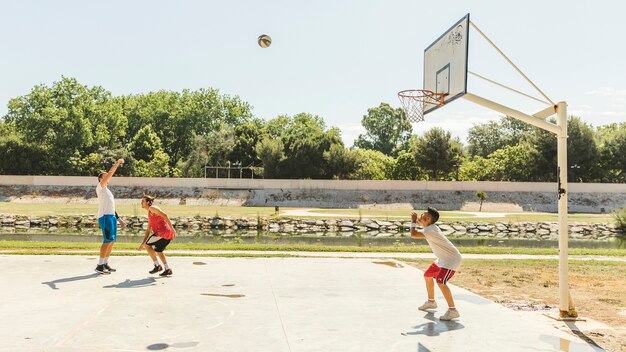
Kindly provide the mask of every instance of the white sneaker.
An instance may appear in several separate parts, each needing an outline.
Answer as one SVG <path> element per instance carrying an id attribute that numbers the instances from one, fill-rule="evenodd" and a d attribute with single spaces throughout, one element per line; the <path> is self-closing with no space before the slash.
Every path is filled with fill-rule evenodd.
<path id="1" fill-rule="evenodd" d="M 460 315 L 456 309 L 448 309 L 445 314 L 439 317 L 439 319 L 445 321 L 449 321 L 455 318 L 459 318 L 460 316 Z"/>
<path id="2" fill-rule="evenodd" d="M 425 311 L 431 309 L 436 309 L 437 307 L 437 305 L 435 301 L 433 301 L 427 300 L 424 304 L 417 308 L 420 310 Z"/>

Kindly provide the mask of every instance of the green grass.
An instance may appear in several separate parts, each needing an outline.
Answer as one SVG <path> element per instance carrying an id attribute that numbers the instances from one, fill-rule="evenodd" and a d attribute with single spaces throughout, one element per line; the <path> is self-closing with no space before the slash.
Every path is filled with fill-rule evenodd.
<path id="1" fill-rule="evenodd" d="M 431 253 L 430 247 L 426 245 L 408 245 L 377 247 L 339 246 L 331 246 L 300 244 L 246 244 L 224 243 L 217 244 L 197 243 L 173 243 L 167 248 L 173 250 L 196 251 L 223 250 L 242 251 L 242 255 L 247 251 L 265 251 L 272 252 L 279 251 L 328 252 L 352 252 L 367 253 L 380 252 Z M 46 254 L 60 253 L 66 251 L 96 251 L 100 248 L 101 242 L 62 242 L 44 241 L 40 242 L 22 241 L 13 241 L 1 240 L 0 245 L 0 250 L 14 252 Z M 555 255 L 559 252 L 554 248 L 525 248 L 474 246 L 470 247 L 459 247 L 462 253 L 469 254 L 518 254 L 541 255 Z M 626 249 L 594 249 L 570 248 L 570 255 L 626 256 Z M 119 250 L 137 250 L 138 243 L 116 243 L 114 251 Z M 137 251 L 138 255 L 143 255 L 144 251 Z"/>

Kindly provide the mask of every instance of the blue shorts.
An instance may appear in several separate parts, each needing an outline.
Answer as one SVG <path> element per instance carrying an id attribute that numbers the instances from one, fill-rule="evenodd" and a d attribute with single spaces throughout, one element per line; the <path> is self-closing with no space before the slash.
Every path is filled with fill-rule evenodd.
<path id="1" fill-rule="evenodd" d="M 113 215 L 104 215 L 98 219 L 98 224 L 102 230 L 103 238 L 103 243 L 115 242 L 117 233 L 117 218 Z"/>

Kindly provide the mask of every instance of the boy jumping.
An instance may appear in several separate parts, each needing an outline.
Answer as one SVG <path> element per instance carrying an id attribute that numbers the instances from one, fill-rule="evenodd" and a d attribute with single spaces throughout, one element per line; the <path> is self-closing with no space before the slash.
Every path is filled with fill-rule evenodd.
<path id="1" fill-rule="evenodd" d="M 424 274 L 428 298 L 428 300 L 421 306 L 417 309 L 423 310 L 436 309 L 437 305 L 434 298 L 434 279 L 436 279 L 438 285 L 447 302 L 449 308 L 445 314 L 439 317 L 440 320 L 450 320 L 461 317 L 455 306 L 451 292 L 446 282 L 453 276 L 455 272 L 460 266 L 462 259 L 461 255 L 457 248 L 444 236 L 438 226 L 435 224 L 439 218 L 439 212 L 435 209 L 430 207 L 418 217 L 416 212 L 411 213 L 412 222 L 410 228 L 411 238 L 425 238 L 437 258 L 437 260 L 431 264 Z M 421 232 L 416 229 L 418 226 L 422 227 Z"/>

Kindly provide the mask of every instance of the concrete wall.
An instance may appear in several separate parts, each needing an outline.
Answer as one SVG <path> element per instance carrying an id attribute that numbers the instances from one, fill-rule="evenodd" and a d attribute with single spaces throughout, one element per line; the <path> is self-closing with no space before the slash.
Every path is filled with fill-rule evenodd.
<path id="1" fill-rule="evenodd" d="M 114 177 L 109 185 L 118 199 L 137 199 L 145 192 L 161 198 L 182 199 L 189 204 L 226 204 L 256 206 L 276 206 L 344 208 L 365 207 L 402 207 L 418 209 L 433 205 L 443 210 L 478 210 L 476 191 L 481 190 L 487 193 L 487 200 L 483 206 L 483 211 L 540 211 L 557 212 L 557 183 L 494 182 L 462 182 L 313 180 L 214 179 L 158 178 Z M 94 201 L 96 178 L 73 176 L 0 176 L 0 200 L 11 201 L 37 196 L 72 198 L 81 198 L 87 201 Z M 626 184 L 591 184 L 569 183 L 569 211 L 574 212 L 607 212 L 626 207 Z"/>

